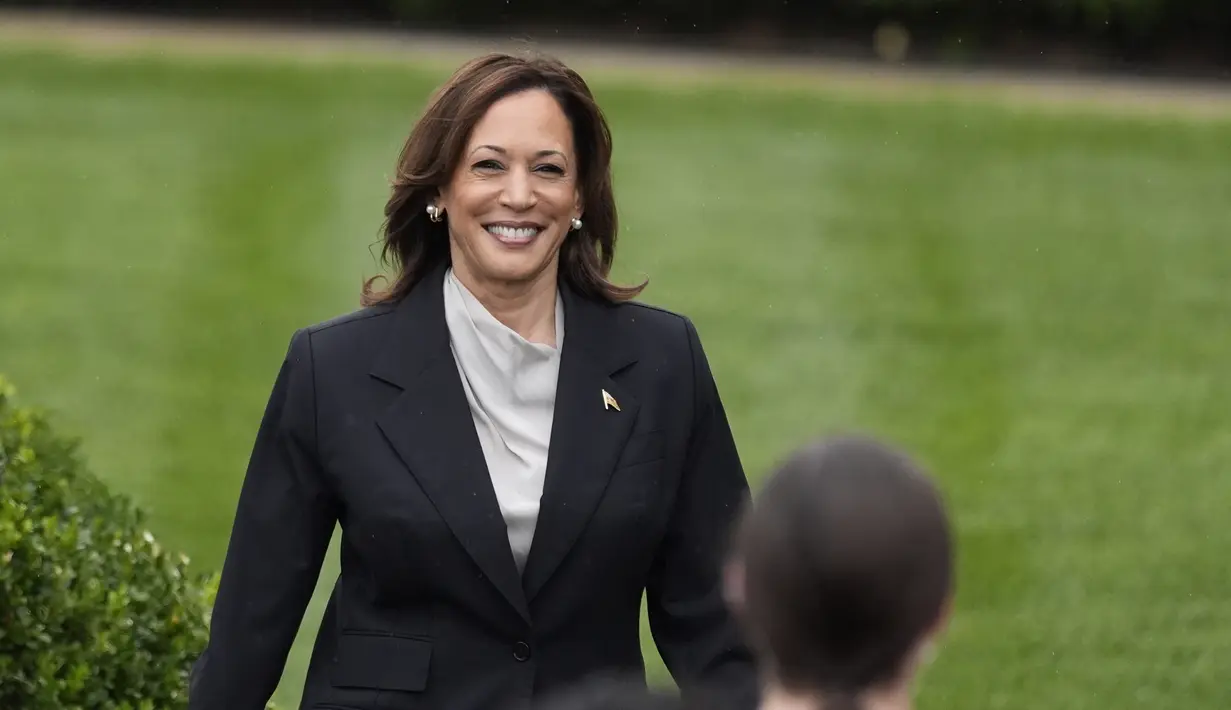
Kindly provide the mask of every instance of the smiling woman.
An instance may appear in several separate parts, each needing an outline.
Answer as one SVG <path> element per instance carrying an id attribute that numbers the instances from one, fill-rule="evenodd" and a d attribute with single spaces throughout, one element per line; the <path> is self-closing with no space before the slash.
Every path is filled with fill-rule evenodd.
<path id="1" fill-rule="evenodd" d="M 461 257 L 452 263 L 458 279 L 483 300 L 506 294 L 484 293 L 492 288 L 526 290 L 528 294 L 546 289 L 554 292 L 558 255 L 569 229 L 581 229 L 582 198 L 575 170 L 577 161 L 568 121 L 555 98 L 545 90 L 528 90 L 497 101 L 475 127 L 461 165 L 430 209 L 437 220 L 448 214 L 451 249 Z M 528 339 L 555 346 L 555 333 L 524 333 Z"/>
<path id="2" fill-rule="evenodd" d="M 645 286 L 621 287 L 606 280 L 614 260 L 618 223 L 610 170 L 612 139 L 605 119 L 583 79 L 568 67 L 548 59 L 523 60 L 505 55 L 490 55 L 465 64 L 434 96 L 403 149 L 386 214 L 387 226 L 384 256 L 394 257 L 401 267 L 400 278 L 390 290 L 376 293 L 370 280 L 364 293 L 365 306 L 403 297 L 432 266 L 452 256 L 463 255 L 462 262 L 453 265 L 469 288 L 492 276 L 518 290 L 537 282 L 539 291 L 559 273 L 564 281 L 587 297 L 619 303 L 637 296 Z M 531 246 L 525 251 L 499 250 L 488 234 L 506 247 Z"/>
<path id="3" fill-rule="evenodd" d="M 582 77 L 555 60 L 494 55 L 468 62 L 435 94 L 403 149 L 386 211 L 385 250 L 400 272 L 387 291 L 365 284 L 362 310 L 296 331 L 274 385 L 243 484 L 212 620 L 210 644 L 194 668 L 191 710 L 258 710 L 273 691 L 314 586 L 335 522 L 342 522 L 342 566 L 312 653 L 301 708 L 512 708 L 598 672 L 645 676 L 640 640 L 640 606 L 644 594 L 657 648 L 682 690 L 720 688 L 736 710 L 755 708 L 758 688 L 751 658 L 723 604 L 719 582 L 724 540 L 749 491 L 720 397 L 695 328 L 687 317 L 633 302 L 642 289 L 611 284 L 617 225 L 610 170 L 611 138 L 605 121 Z"/>

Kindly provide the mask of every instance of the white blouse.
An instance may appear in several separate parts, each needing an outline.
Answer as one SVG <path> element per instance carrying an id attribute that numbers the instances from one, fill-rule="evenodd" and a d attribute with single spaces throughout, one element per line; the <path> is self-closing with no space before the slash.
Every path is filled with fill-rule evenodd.
<path id="1" fill-rule="evenodd" d="M 444 281 L 444 303 L 450 343 L 498 502 L 507 527 L 511 550 L 519 571 L 523 570 L 532 543 L 543 489 L 553 417 L 564 325 L 562 299 L 556 298 L 556 347 L 530 342 L 496 319 L 457 278 L 450 267 Z"/>

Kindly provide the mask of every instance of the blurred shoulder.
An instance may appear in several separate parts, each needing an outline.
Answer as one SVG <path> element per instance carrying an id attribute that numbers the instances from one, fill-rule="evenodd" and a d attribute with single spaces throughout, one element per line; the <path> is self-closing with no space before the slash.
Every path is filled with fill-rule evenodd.
<path id="1" fill-rule="evenodd" d="M 692 357 L 699 344 L 696 328 L 691 318 L 683 313 L 660 306 L 638 301 L 629 301 L 613 306 L 614 316 L 623 338 L 637 343 L 643 348 L 656 351 L 669 351 L 672 355 Z"/>
<path id="2" fill-rule="evenodd" d="M 318 337 L 328 337 L 327 333 L 331 331 L 340 331 L 333 334 L 342 337 L 353 334 L 356 330 L 371 329 L 378 329 L 384 325 L 379 319 L 392 314 L 396 309 L 396 304 L 384 303 L 365 307 L 333 317 L 327 320 L 306 326 L 303 330 L 310 334 L 315 341 Z"/>
<path id="3" fill-rule="evenodd" d="M 377 347 L 383 340 L 396 306 L 392 304 L 377 304 L 341 314 L 303 327 L 296 331 L 292 339 L 291 349 L 293 353 L 299 348 L 307 348 L 318 363 L 322 360 L 331 361 L 339 357 L 345 357 Z"/>
<path id="4" fill-rule="evenodd" d="M 616 319 L 623 328 L 633 330 L 640 336 L 656 335 L 670 337 L 673 333 L 678 337 L 690 324 L 689 318 L 682 313 L 660 306 L 634 300 L 616 304 L 611 307 Z"/>

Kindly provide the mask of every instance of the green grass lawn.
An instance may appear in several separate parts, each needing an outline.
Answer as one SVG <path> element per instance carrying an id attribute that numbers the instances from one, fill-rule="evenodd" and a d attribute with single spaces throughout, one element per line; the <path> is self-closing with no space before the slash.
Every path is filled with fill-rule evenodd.
<path id="1" fill-rule="evenodd" d="M 1221 710 L 1231 707 L 1231 469 L 1231 124 L 1006 109 L 913 97 L 898 102 L 724 88 L 655 92 L 629 84 L 595 82 L 616 137 L 616 175 L 623 222 L 620 275 L 652 278 L 646 299 L 693 315 L 707 346 L 749 471 L 756 477 L 788 448 L 818 433 L 857 429 L 887 437 L 915 451 L 941 478 L 960 527 L 959 609 L 945 647 L 922 687 L 923 710 L 1173 708 Z M 90 63 L 49 54 L 0 53 L 0 369 L 20 387 L 23 400 L 53 408 L 63 429 L 82 436 L 94 469 L 147 506 L 165 543 L 185 549 L 202 568 L 220 564 L 247 455 L 274 375 L 293 329 L 356 307 L 360 279 L 375 272 L 372 250 L 397 149 L 439 72 L 394 68 L 120 60 Z M 277 696 L 290 707 L 296 701 L 322 599 L 319 590 Z M 337 573 L 331 560 L 320 589 Z"/>

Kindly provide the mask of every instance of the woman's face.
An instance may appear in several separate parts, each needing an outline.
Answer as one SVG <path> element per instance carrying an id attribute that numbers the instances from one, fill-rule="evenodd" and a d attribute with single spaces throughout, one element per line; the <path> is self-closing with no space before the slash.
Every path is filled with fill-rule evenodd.
<path id="1" fill-rule="evenodd" d="M 453 266 L 459 277 L 469 288 L 486 290 L 528 285 L 557 277 L 558 253 L 575 217 L 581 217 L 581 202 L 571 124 L 555 99 L 545 90 L 528 90 L 504 98 L 492 105 L 474 129 L 453 177 L 441 191 L 438 205 L 444 209 L 449 231 Z"/>

